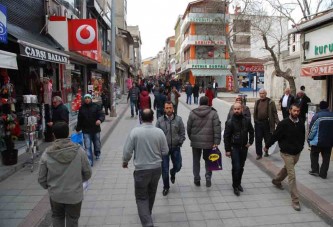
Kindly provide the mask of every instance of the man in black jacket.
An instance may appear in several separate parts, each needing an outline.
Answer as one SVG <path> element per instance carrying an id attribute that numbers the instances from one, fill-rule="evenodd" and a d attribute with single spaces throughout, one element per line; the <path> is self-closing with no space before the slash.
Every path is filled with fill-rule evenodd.
<path id="1" fill-rule="evenodd" d="M 295 170 L 294 168 L 299 159 L 301 151 L 303 150 L 305 138 L 305 129 L 304 122 L 299 119 L 300 112 L 300 108 L 297 104 L 292 104 L 289 110 L 290 116 L 282 120 L 278 125 L 272 136 L 268 142 L 265 146 L 264 151 L 267 152 L 269 147 L 273 145 L 277 141 L 278 141 L 282 158 L 285 164 L 284 166 L 277 175 L 275 179 L 272 180 L 272 184 L 273 184 L 280 189 L 283 189 L 281 182 L 288 176 L 289 187 L 292 200 L 292 206 L 296 211 L 300 211 L 299 195 L 296 184 Z"/>
<path id="2" fill-rule="evenodd" d="M 66 122 L 68 125 L 69 121 L 69 112 L 67 108 L 63 103 L 62 99 L 58 96 L 54 96 L 52 100 L 52 104 L 53 108 L 52 109 L 52 120 L 46 124 L 51 127 L 53 127 L 51 126 L 58 122 Z"/>
<path id="3" fill-rule="evenodd" d="M 84 143 L 87 153 L 91 166 L 93 166 L 93 157 L 91 144 L 95 145 L 94 146 L 94 153 L 97 160 L 99 159 L 101 151 L 101 146 L 100 135 L 101 129 L 100 125 L 105 119 L 105 115 L 101 107 L 97 104 L 92 102 L 92 97 L 89 93 L 84 96 L 84 104 L 80 107 L 78 115 L 78 119 L 76 129 L 77 133 L 82 130 L 84 139 Z"/>
<path id="4" fill-rule="evenodd" d="M 243 116 L 242 112 L 243 110 L 242 104 L 236 102 L 233 106 L 233 114 L 231 118 L 226 122 L 225 126 L 224 139 L 226 155 L 227 157 L 231 157 L 232 161 L 232 177 L 234 193 L 235 195 L 239 196 L 242 191 L 243 193 L 243 188 L 241 185 L 242 176 L 244 171 L 244 167 L 247 156 L 248 148 L 253 144 L 254 138 L 254 129 L 251 122 L 251 119 Z"/>
<path id="5" fill-rule="evenodd" d="M 288 118 L 289 114 L 289 111 L 290 105 L 294 103 L 295 99 L 293 95 L 291 94 L 290 93 L 290 88 L 286 88 L 285 91 L 285 93 L 281 98 L 279 102 L 280 103 L 283 116 L 283 118 Z"/>

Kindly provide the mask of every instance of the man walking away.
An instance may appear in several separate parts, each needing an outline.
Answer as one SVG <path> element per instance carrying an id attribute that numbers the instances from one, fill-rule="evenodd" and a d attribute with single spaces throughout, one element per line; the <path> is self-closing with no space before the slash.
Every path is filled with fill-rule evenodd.
<path id="1" fill-rule="evenodd" d="M 137 207 L 142 226 L 147 227 L 153 226 L 153 223 L 151 215 L 155 199 L 158 184 L 161 174 L 161 169 L 162 155 L 167 155 L 169 150 L 165 135 L 162 130 L 153 126 L 152 123 L 154 117 L 152 109 L 145 109 L 142 113 L 142 119 L 143 123 L 132 130 L 129 135 L 124 146 L 123 155 L 123 168 L 127 168 L 134 151 L 134 157 L 133 162 L 135 167 L 134 176 L 135 195 Z"/>
<path id="2" fill-rule="evenodd" d="M 127 103 L 129 99 L 130 101 L 131 111 L 131 115 L 132 119 L 134 116 L 134 110 L 135 108 L 136 117 L 138 114 L 138 107 L 137 103 L 139 98 L 140 92 L 139 88 L 137 87 L 136 83 L 133 83 L 133 85 L 130 89 L 128 93 L 127 101 Z"/>
<path id="3" fill-rule="evenodd" d="M 285 164 L 284 166 L 277 175 L 275 179 L 272 180 L 272 184 L 282 190 L 282 186 L 281 182 L 288 176 L 289 187 L 292 200 L 292 206 L 296 211 L 300 211 L 299 194 L 297 188 L 296 182 L 295 167 L 299 159 L 301 151 L 303 150 L 305 137 L 305 129 L 304 122 L 300 121 L 299 116 L 300 112 L 300 108 L 296 104 L 292 104 L 289 111 L 290 117 L 284 119 L 278 124 L 276 129 L 270 139 L 265 146 L 264 151 L 267 152 L 269 147 L 273 145 L 277 141 L 278 141 L 282 158 Z"/>
<path id="4" fill-rule="evenodd" d="M 142 112 L 144 109 L 151 109 L 152 105 L 151 107 L 151 99 L 147 90 L 147 88 L 143 88 L 142 92 L 140 94 L 138 102 L 139 108 L 139 113 L 140 123 L 142 122 L 141 118 Z"/>
<path id="5" fill-rule="evenodd" d="M 164 112 L 164 105 L 166 101 L 166 96 L 164 94 L 164 90 L 161 86 L 159 89 L 159 93 L 155 96 L 154 103 L 154 110 L 156 110 L 157 115 L 157 119 L 162 116 L 163 116 Z"/>
<path id="6" fill-rule="evenodd" d="M 174 110 L 174 114 L 177 115 L 178 105 L 179 101 L 179 97 L 181 96 L 179 92 L 177 91 L 176 86 L 173 86 L 171 92 L 169 93 L 168 100 L 170 100 L 172 102 Z"/>
<path id="7" fill-rule="evenodd" d="M 181 117 L 174 114 L 173 105 L 170 101 L 166 101 L 164 109 L 165 115 L 159 118 L 156 123 L 156 127 L 162 129 L 166 137 L 169 149 L 168 155 L 164 155 L 162 159 L 162 176 L 164 185 L 162 194 L 165 196 L 168 194 L 170 186 L 169 181 L 169 168 L 170 156 L 173 166 L 173 167 L 170 171 L 171 181 L 174 185 L 175 181 L 175 176 L 177 172 L 179 172 L 182 166 L 182 159 L 180 147 L 181 147 L 185 139 L 185 130 L 183 122 Z"/>
<path id="8" fill-rule="evenodd" d="M 188 82 L 186 82 L 185 91 L 187 97 L 186 98 L 186 103 L 191 105 L 192 96 L 193 90 L 192 85 Z"/>
<path id="9" fill-rule="evenodd" d="M 193 156 L 193 165 L 194 183 L 196 186 L 200 186 L 200 162 L 201 154 L 208 152 L 213 148 L 218 146 L 221 141 L 221 123 L 217 111 L 213 108 L 208 105 L 208 99 L 206 96 L 202 96 L 199 102 L 200 106 L 190 112 L 189 117 L 187 123 L 187 132 L 188 136 L 191 141 L 192 152 Z M 211 187 L 211 183 L 212 171 L 208 170 L 207 160 L 205 160 L 206 174 L 205 173 L 206 183 L 206 187 Z"/>
<path id="10" fill-rule="evenodd" d="M 286 88 L 285 91 L 285 93 L 281 98 L 279 102 L 280 103 L 283 116 L 283 119 L 289 117 L 289 113 L 290 105 L 294 103 L 295 101 L 294 95 L 290 94 L 290 88 Z"/>
<path id="11" fill-rule="evenodd" d="M 264 139 L 265 143 L 267 143 L 275 129 L 275 125 L 279 123 L 276 106 L 274 101 L 266 97 L 267 93 L 265 89 L 260 89 L 259 91 L 260 99 L 255 102 L 254 111 L 255 134 L 255 144 L 256 148 L 257 160 L 261 159 L 263 154 L 262 149 L 262 140 Z M 265 157 L 268 157 L 268 152 L 265 152 Z"/>
<path id="12" fill-rule="evenodd" d="M 193 88 L 193 94 L 194 100 L 194 104 L 198 104 L 199 91 L 199 87 L 198 82 L 196 82 Z"/>
<path id="13" fill-rule="evenodd" d="M 240 195 L 240 192 L 243 192 L 243 188 L 241 184 L 242 176 L 243 175 L 245 162 L 247 157 L 248 149 L 253 143 L 254 139 L 254 130 L 250 118 L 245 117 L 242 112 L 243 110 L 242 104 L 236 102 L 233 106 L 233 114 L 231 118 L 226 122 L 224 134 L 224 140 L 226 155 L 227 157 L 231 157 L 232 163 L 232 178 L 234 194 L 238 196 Z"/>
<path id="14" fill-rule="evenodd" d="M 300 108 L 300 114 L 299 118 L 304 122 L 306 121 L 306 115 L 308 112 L 308 103 L 311 103 L 311 100 L 302 90 L 298 92 L 296 97 L 295 102 Z"/>
<path id="15" fill-rule="evenodd" d="M 90 94 L 86 94 L 84 97 L 84 104 L 80 107 L 78 115 L 78 119 L 76 129 L 77 133 L 82 130 L 83 133 L 84 143 L 86 150 L 91 166 L 93 166 L 93 162 L 92 143 L 94 147 L 94 154 L 97 161 L 100 157 L 101 151 L 101 146 L 100 135 L 101 129 L 100 125 L 105 119 L 105 115 L 101 107 L 97 104 L 92 102 L 92 98 Z"/>
<path id="16" fill-rule="evenodd" d="M 218 97 L 217 96 L 218 88 L 218 84 L 214 78 L 214 80 L 212 86 L 214 90 L 214 98 Z"/>
<path id="17" fill-rule="evenodd" d="M 311 171 L 309 171 L 309 175 L 319 176 L 324 179 L 328 178 L 327 177 L 327 173 L 329 168 L 331 154 L 333 143 L 333 135 L 332 131 L 333 127 L 333 113 L 329 111 L 328 107 L 328 103 L 325 101 L 321 101 L 319 105 L 320 109 L 313 117 L 310 124 L 310 128 L 308 138 L 308 142 L 311 147 L 310 160 L 311 158 Z M 322 164 L 319 170 L 319 153 L 322 157 Z"/>
<path id="18" fill-rule="evenodd" d="M 64 122 L 58 122 L 53 125 L 53 132 L 56 139 L 45 151 L 42 155 L 40 160 L 38 182 L 44 189 L 48 189 L 50 200 L 52 215 L 52 222 L 54 227 L 62 227 L 66 226 L 77 227 L 80 214 L 83 197 L 83 188 L 82 183 L 90 179 L 91 175 L 91 168 L 85 152 L 81 146 L 70 141 L 68 124 Z"/>

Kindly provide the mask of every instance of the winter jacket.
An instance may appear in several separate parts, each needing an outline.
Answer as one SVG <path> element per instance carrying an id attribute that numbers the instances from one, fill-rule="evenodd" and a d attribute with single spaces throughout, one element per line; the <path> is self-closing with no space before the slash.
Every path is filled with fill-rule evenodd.
<path id="1" fill-rule="evenodd" d="M 90 133 L 96 133 L 101 131 L 101 127 L 96 125 L 96 121 L 99 120 L 102 122 L 105 120 L 105 115 L 103 110 L 102 112 L 102 107 L 95 103 L 90 102 L 92 103 L 87 104 L 85 103 L 80 107 L 78 115 L 78 120 L 77 124 L 76 131 L 81 131 L 82 129 L 82 132 L 87 134 Z"/>
<path id="2" fill-rule="evenodd" d="M 217 111 L 209 106 L 203 105 L 191 111 L 187 123 L 187 132 L 188 136 L 191 141 L 191 147 L 195 148 L 210 149 L 214 144 L 219 145 L 221 141 L 221 123 Z"/>
<path id="3" fill-rule="evenodd" d="M 194 97 L 198 97 L 199 95 L 199 87 L 196 83 L 193 88 L 193 95 Z"/>
<path id="4" fill-rule="evenodd" d="M 300 115 L 299 115 L 303 120 L 304 121 L 305 121 L 306 115 L 308 111 L 308 103 L 312 102 L 311 101 L 311 99 L 307 96 L 304 94 L 305 95 L 301 98 L 299 97 L 295 99 L 295 103 L 299 105 L 300 107 Z"/>
<path id="5" fill-rule="evenodd" d="M 56 107 L 52 109 L 52 122 L 54 123 L 63 121 L 67 123 L 68 125 L 69 121 L 69 112 L 67 108 L 64 104 L 61 103 Z"/>
<path id="6" fill-rule="evenodd" d="M 175 91 L 171 91 L 168 95 L 168 101 L 171 101 L 171 94 L 172 92 L 175 96 L 175 102 L 177 102 L 172 104 L 177 105 L 178 105 L 179 99 L 180 95 L 181 96 L 179 92 L 177 90 L 174 92 Z"/>
<path id="7" fill-rule="evenodd" d="M 289 94 L 287 102 L 287 107 L 286 107 L 289 111 L 289 109 L 292 103 L 293 104 L 295 101 L 295 99 L 293 95 Z M 281 109 L 282 109 L 282 105 L 283 99 L 285 95 L 283 95 L 280 100 L 279 102 L 280 104 Z"/>
<path id="8" fill-rule="evenodd" d="M 234 115 L 226 122 L 225 126 L 224 137 L 225 150 L 228 151 L 232 151 L 232 147 L 243 147 L 248 143 L 252 145 L 254 140 L 254 130 L 251 121 L 251 119 L 242 115 L 238 116 Z"/>
<path id="9" fill-rule="evenodd" d="M 164 105 L 166 101 L 166 96 L 163 94 L 160 93 L 156 95 L 154 101 L 154 109 L 156 109 L 156 108 L 160 110 L 164 109 Z"/>
<path id="10" fill-rule="evenodd" d="M 244 106 L 243 104 L 243 116 L 251 119 L 251 114 L 250 110 L 248 106 Z M 232 105 L 229 111 L 227 118 L 227 120 L 231 119 L 231 118 L 233 115 L 233 109 L 234 105 Z"/>
<path id="11" fill-rule="evenodd" d="M 333 112 L 331 112 L 327 109 L 323 110 L 321 110 L 314 115 L 311 121 L 309 129 L 308 141 L 311 146 L 326 147 L 332 147 L 333 145 Z"/>
<path id="12" fill-rule="evenodd" d="M 169 149 L 172 148 L 177 147 L 181 147 L 183 143 L 185 140 L 185 128 L 181 117 L 176 115 L 172 116 L 171 120 L 165 115 L 158 119 L 156 123 L 156 127 L 162 129 L 162 130 L 166 136 L 167 141 Z"/>
<path id="13" fill-rule="evenodd" d="M 144 109 L 151 109 L 151 100 L 148 92 L 146 91 L 142 91 L 140 95 L 139 102 L 139 109 L 143 110 Z"/>
<path id="14" fill-rule="evenodd" d="M 138 126 L 131 131 L 125 143 L 123 151 L 123 162 L 127 164 L 132 157 L 134 157 L 133 162 L 136 170 L 156 169 L 161 167 L 162 155 L 168 155 L 169 149 L 167 143 L 166 138 L 162 130 L 155 127 L 150 123 L 144 123 Z"/>
<path id="15" fill-rule="evenodd" d="M 303 149 L 305 140 L 305 129 L 304 122 L 300 120 L 298 122 L 294 122 L 289 118 L 285 118 L 278 124 L 276 129 L 268 142 L 264 147 L 268 148 L 273 145 L 277 140 L 279 145 L 281 153 L 284 153 L 292 155 L 296 155 L 300 153 Z"/>
<path id="16" fill-rule="evenodd" d="M 208 96 L 209 104 L 207 105 L 212 106 L 212 103 L 214 98 L 214 94 L 212 90 L 211 89 L 207 89 L 205 93 L 205 95 L 207 98 Z"/>
<path id="17" fill-rule="evenodd" d="M 192 85 L 191 84 L 187 84 L 189 85 L 186 85 L 185 89 L 185 93 L 188 95 L 192 95 L 193 91 Z"/>
<path id="18" fill-rule="evenodd" d="M 79 145 L 71 142 L 69 138 L 64 139 L 58 139 L 53 142 L 51 146 L 48 147 L 42 155 L 40 160 L 38 182 L 44 189 L 48 189 L 49 195 L 52 200 L 58 203 L 71 204 L 75 204 L 81 202 L 83 199 L 83 188 L 82 183 L 90 179 L 92 172 L 87 156 L 83 148 Z"/>
<path id="19" fill-rule="evenodd" d="M 139 97 L 140 93 L 140 89 L 139 88 L 135 86 L 136 87 L 132 87 L 129 91 L 128 93 L 127 102 L 130 98 L 130 101 L 137 101 Z"/>
<path id="20" fill-rule="evenodd" d="M 279 119 L 277 114 L 277 110 L 274 101 L 268 98 L 267 97 L 268 101 L 268 119 L 267 119 L 269 123 L 270 129 L 270 133 L 273 133 L 275 129 L 275 124 L 276 126 L 279 122 Z M 255 102 L 253 117 L 254 117 L 254 122 L 257 122 L 258 120 L 258 111 L 257 107 L 260 101 L 260 99 Z"/>

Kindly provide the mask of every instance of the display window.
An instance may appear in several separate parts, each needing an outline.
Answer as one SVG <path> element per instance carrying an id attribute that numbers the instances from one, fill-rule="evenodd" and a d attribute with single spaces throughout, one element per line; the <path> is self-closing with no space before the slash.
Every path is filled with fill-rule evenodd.
<path id="1" fill-rule="evenodd" d="M 100 100 L 101 95 L 103 90 L 104 82 L 105 82 L 103 77 L 102 74 L 95 72 L 91 72 L 91 75 L 90 80 L 88 83 L 88 92 L 92 94 L 93 100 Z"/>

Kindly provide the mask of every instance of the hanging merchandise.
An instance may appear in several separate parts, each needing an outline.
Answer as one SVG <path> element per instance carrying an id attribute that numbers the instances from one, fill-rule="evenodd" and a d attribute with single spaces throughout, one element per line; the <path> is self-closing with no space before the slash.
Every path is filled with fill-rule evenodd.
<path id="1" fill-rule="evenodd" d="M 81 106 L 82 98 L 82 92 L 80 88 L 79 87 L 77 94 L 76 93 L 75 97 L 72 102 L 72 112 L 78 112 Z"/>

